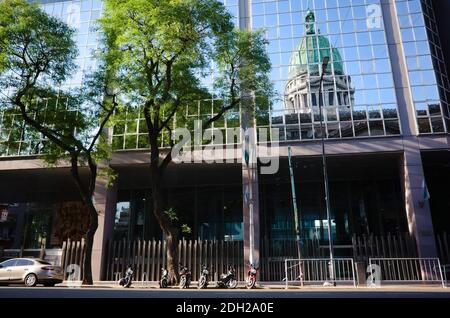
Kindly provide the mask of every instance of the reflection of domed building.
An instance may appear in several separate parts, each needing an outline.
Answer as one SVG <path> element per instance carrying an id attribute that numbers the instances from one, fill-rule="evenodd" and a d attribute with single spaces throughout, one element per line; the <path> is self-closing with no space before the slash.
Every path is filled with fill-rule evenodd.
<path id="1" fill-rule="evenodd" d="M 332 47 L 328 39 L 315 31 L 315 16 L 312 11 L 308 11 L 305 20 L 305 35 L 300 42 L 291 57 L 289 66 L 288 81 L 285 87 L 285 108 L 288 113 L 311 113 L 311 106 L 315 107 L 319 106 L 319 86 L 321 65 L 324 57 L 329 57 L 330 61 L 323 80 L 324 106 L 346 106 L 349 108 L 353 105 L 354 99 L 354 90 L 351 86 L 351 77 L 344 74 L 343 61 L 340 53 L 337 49 Z"/>

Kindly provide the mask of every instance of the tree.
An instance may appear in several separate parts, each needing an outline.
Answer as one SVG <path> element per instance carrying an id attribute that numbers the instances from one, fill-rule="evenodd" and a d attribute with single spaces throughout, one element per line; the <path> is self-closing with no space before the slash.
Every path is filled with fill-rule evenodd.
<path id="1" fill-rule="evenodd" d="M 64 23 L 46 14 L 36 5 L 23 0 L 2 0 L 0 4 L 0 89 L 3 93 L 1 106 L 4 111 L 19 113 L 24 123 L 25 135 L 32 139 L 42 135 L 45 139 L 36 145 L 49 164 L 55 164 L 61 160 L 66 160 L 70 163 L 71 173 L 83 202 L 89 210 L 89 225 L 86 235 L 86 251 L 83 261 L 83 284 L 92 284 L 91 258 L 94 235 L 98 226 L 98 215 L 92 199 L 99 170 L 97 161 L 108 157 L 108 151 L 103 132 L 118 105 L 114 92 L 111 92 L 108 76 L 108 69 L 102 66 L 86 82 L 85 87 L 75 91 L 66 91 L 59 89 L 75 70 L 74 60 L 77 55 L 77 50 L 73 38 L 74 31 Z M 80 169 L 87 166 L 90 172 L 87 183 L 80 177 Z"/>
<path id="2" fill-rule="evenodd" d="M 100 21 L 108 64 L 122 77 L 116 80 L 120 93 L 125 97 L 127 107 L 143 111 L 148 133 L 148 142 L 150 149 L 151 188 L 153 203 L 153 212 L 165 236 L 168 248 L 167 258 L 170 281 L 176 283 L 178 276 L 178 253 L 177 248 L 181 229 L 173 222 L 174 218 L 163 197 L 163 181 L 165 172 L 172 159 L 171 151 L 175 145 L 170 137 L 170 149 L 159 149 L 160 141 L 166 135 L 172 136 L 172 120 L 177 115 L 177 124 L 184 117 L 179 111 L 182 107 L 206 96 L 215 96 L 221 99 L 220 107 L 212 117 L 202 121 L 203 129 L 220 119 L 229 111 L 239 109 L 244 92 L 251 92 L 256 96 L 271 94 L 271 87 L 267 76 L 270 66 L 262 33 L 235 30 L 230 15 L 220 1 L 212 0 L 106 0 L 104 16 Z M 212 66 L 215 70 L 212 88 L 203 87 L 200 79 Z"/>

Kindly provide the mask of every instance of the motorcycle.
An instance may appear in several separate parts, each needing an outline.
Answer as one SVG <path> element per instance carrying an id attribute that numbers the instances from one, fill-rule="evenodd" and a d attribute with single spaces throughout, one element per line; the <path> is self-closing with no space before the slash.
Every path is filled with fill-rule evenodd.
<path id="1" fill-rule="evenodd" d="M 246 284 L 247 289 L 251 289 L 254 288 L 256 283 L 257 269 L 253 264 L 248 264 L 248 268 Z"/>
<path id="2" fill-rule="evenodd" d="M 188 268 L 180 264 L 180 285 L 179 285 L 181 289 L 188 288 L 189 288 L 191 281 L 191 273 L 188 269 Z"/>
<path id="3" fill-rule="evenodd" d="M 162 268 L 161 271 L 162 272 L 160 282 L 159 281 L 160 288 L 167 288 L 168 286 L 168 271 L 164 268 Z"/>
<path id="4" fill-rule="evenodd" d="M 230 266 L 227 274 L 222 274 L 221 277 L 217 283 L 217 287 L 220 288 L 224 288 L 233 289 L 237 287 L 237 283 L 238 283 L 235 277 L 235 269 L 231 266 Z"/>
<path id="5" fill-rule="evenodd" d="M 126 271 L 125 277 L 121 279 L 120 278 L 119 284 L 125 288 L 129 288 L 131 286 L 132 282 L 132 278 L 134 273 L 132 268 L 131 265 L 129 265 Z"/>
<path id="6" fill-rule="evenodd" d="M 206 265 L 202 266 L 202 271 L 201 269 L 200 277 L 198 283 L 198 289 L 202 289 L 207 288 L 208 282 L 209 271 L 208 270 L 206 266 L 204 266 Z"/>

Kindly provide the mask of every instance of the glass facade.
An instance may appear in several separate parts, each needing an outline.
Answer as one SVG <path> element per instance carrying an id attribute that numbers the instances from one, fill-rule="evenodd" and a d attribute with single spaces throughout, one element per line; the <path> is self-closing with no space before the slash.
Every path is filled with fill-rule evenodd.
<path id="1" fill-rule="evenodd" d="M 437 28 L 437 25 L 431 1 L 417 0 L 401 0 L 396 2 L 396 7 L 408 71 L 410 86 L 415 107 L 418 129 L 420 134 L 441 133 L 448 131 L 449 123 L 449 83 Z"/>
<path id="2" fill-rule="evenodd" d="M 142 109 L 128 108 L 121 113 L 117 115 L 112 137 L 114 150 L 122 150 L 145 149 L 149 148 L 148 141 L 147 128 Z M 196 120 L 213 117 L 219 110 L 222 106 L 220 100 L 214 99 L 209 99 L 198 101 L 192 105 L 185 106 L 173 117 L 173 128 L 186 128 L 191 132 L 191 136 L 194 136 L 194 125 Z M 240 142 L 240 113 L 231 111 L 225 114 L 223 118 L 213 123 L 211 128 L 206 130 L 211 132 L 213 130 L 218 131 L 223 137 L 222 142 L 218 139 L 213 142 L 216 144 L 235 144 Z M 159 144 L 162 147 L 170 147 L 169 134 L 163 131 Z M 203 144 L 208 144 L 212 141 L 210 140 L 203 140 Z M 163 119 L 165 118 L 163 113 Z"/>
<path id="3" fill-rule="evenodd" d="M 49 248 L 61 246 L 62 242 L 68 239 L 80 240 L 86 232 L 88 225 L 88 219 L 86 210 L 82 203 L 75 201 L 56 202 L 50 199 L 37 201 L 17 203 L 8 205 L 0 206 L 0 210 L 7 211 L 7 219 L 0 221 L 0 248 L 9 249 L 16 249 L 20 248 L 31 249 L 38 249 L 43 245 Z"/>
<path id="4" fill-rule="evenodd" d="M 398 178 L 399 172 L 396 157 L 383 157 L 383 161 L 377 156 L 364 158 L 354 158 L 350 166 L 348 159 L 336 158 L 329 163 L 331 210 L 331 217 L 333 241 L 338 245 L 349 245 L 353 235 L 387 235 L 406 231 L 406 219 L 404 210 L 402 206 L 402 195 Z M 295 235 L 289 169 L 286 161 L 282 160 L 277 175 L 260 175 L 260 219 L 262 236 L 277 245 L 286 240 L 295 240 Z M 320 159 L 293 158 L 293 165 L 295 169 L 295 183 L 302 240 L 318 240 L 324 243 L 329 240 L 327 230 L 328 224 L 324 199 L 323 181 L 321 177 L 321 166 Z M 368 171 L 367 167 L 371 167 L 372 171 Z"/>
<path id="5" fill-rule="evenodd" d="M 182 233 L 183 237 L 206 240 L 214 239 L 239 241 L 243 240 L 242 206 L 241 189 L 240 185 L 220 185 L 208 186 L 200 184 L 188 187 L 166 188 L 165 195 L 168 199 L 168 205 L 184 217 L 180 222 L 190 227 L 190 233 Z M 124 189 L 119 191 L 116 209 L 114 232 L 114 239 L 118 240 L 123 239 L 163 239 L 162 233 L 157 221 L 152 212 L 150 189 L 141 188 L 139 189 Z"/>
<path id="6" fill-rule="evenodd" d="M 76 30 L 75 38 L 79 53 L 77 60 L 76 58 L 77 71 L 73 77 L 65 84 L 70 87 L 75 87 L 81 85 L 83 78 L 83 74 L 95 69 L 96 60 L 93 56 L 98 46 L 98 32 L 96 29 L 96 20 L 100 17 L 103 4 L 101 0 L 83 0 L 57 1 L 41 0 L 42 8 L 45 12 L 63 21 Z"/>
<path id="7" fill-rule="evenodd" d="M 272 65 L 271 78 L 277 94 L 271 106 L 267 102 L 258 101 L 257 125 L 261 128 L 275 128 L 279 130 L 277 138 L 281 141 L 299 140 L 304 141 L 321 138 L 319 105 L 325 106 L 323 117 L 325 124 L 325 137 L 331 139 L 388 136 L 401 134 L 397 104 L 380 0 L 278 0 L 252 0 L 251 5 L 252 29 L 265 29 L 265 36 L 268 41 L 267 49 Z M 395 1 L 419 133 L 424 134 L 447 132 L 445 122 L 449 122 L 449 85 L 431 2 L 422 0 L 400 0 Z M 98 46 L 98 32 L 95 28 L 95 21 L 101 14 L 102 0 L 77 0 L 63 1 L 41 0 L 43 11 L 63 20 L 76 29 L 76 40 L 79 50 L 77 73 L 65 84 L 70 88 L 82 84 L 83 74 L 96 67 L 93 55 Z M 1 113 L 0 118 L 0 156 L 12 156 L 37 154 L 41 151 L 36 145 L 42 142 L 41 138 L 25 131 L 24 126 L 15 114 Z M 139 111 L 129 110 L 114 129 L 113 146 L 115 150 L 148 149 L 145 127 Z M 192 130 L 194 120 L 213 115 L 220 102 L 213 98 L 187 106 L 173 123 L 174 127 L 186 127 Z M 215 123 L 213 129 L 222 131 L 224 144 L 240 143 L 239 134 L 235 134 L 234 129 L 240 127 L 240 113 L 232 113 L 222 120 Z M 239 18 L 239 0 L 222 0 L 238 26 Z M 319 94 L 320 65 L 325 56 L 331 59 Z M 164 136 L 161 141 L 162 148 L 169 144 L 169 136 Z M 210 80 L 204 78 L 205 85 Z"/>
<path id="8" fill-rule="evenodd" d="M 312 140 L 321 137 L 319 126 L 319 104 L 325 106 L 324 116 L 326 137 L 332 139 L 399 135 L 401 131 L 391 67 L 382 17 L 379 23 L 372 23 L 368 15 L 370 6 L 380 6 L 379 1 L 262 1 L 254 0 L 252 4 L 252 29 L 265 29 L 265 35 L 269 43 L 267 49 L 272 64 L 271 79 L 276 90 L 277 96 L 272 106 L 262 102 L 258 104 L 257 122 L 258 128 L 279 129 L 279 141 L 292 140 Z M 143 134 L 139 140 L 139 118 L 129 118 L 114 129 L 114 149 L 137 149 L 148 148 Z M 214 100 L 201 102 L 197 105 L 189 105 L 183 112 L 193 120 L 214 114 Z M 227 138 L 226 131 L 240 126 L 240 114 L 230 114 L 230 117 L 216 123 L 213 129 L 221 129 L 225 144 L 236 143 L 236 138 Z M 322 89 L 323 94 L 319 94 L 320 65 L 324 56 L 330 57 L 330 63 L 325 74 Z M 174 127 L 189 127 L 189 121 L 174 121 Z M 231 11 L 235 11 L 235 4 L 224 2 Z M 162 145 L 168 145 L 168 140 L 162 140 Z"/>
<path id="9" fill-rule="evenodd" d="M 41 134 L 37 132 L 23 122 L 20 114 L 10 110 L 6 110 L 4 111 L 0 111 L 0 156 L 21 156 L 34 155 L 43 153 L 48 142 L 48 140 Z M 44 119 L 51 117 L 55 118 L 66 118 L 69 113 L 76 114 L 78 110 L 78 105 L 69 102 L 68 98 L 60 98 L 58 99 L 45 99 L 39 102 L 39 108 Z"/>
<path id="10" fill-rule="evenodd" d="M 251 28 L 262 29 L 268 42 L 267 50 L 272 66 L 270 77 L 276 92 L 276 98 L 272 103 L 256 98 L 259 110 L 255 115 L 258 128 L 278 129 L 277 141 L 309 141 L 319 139 L 324 135 L 327 139 L 344 139 L 398 136 L 402 133 L 385 28 L 380 0 L 254 0 L 251 2 Z M 447 132 L 450 126 L 449 85 L 431 1 L 409 0 L 396 0 L 395 4 L 419 134 L 438 134 Z M 330 187 L 333 210 L 332 232 L 337 243 L 348 244 L 352 234 L 383 233 L 401 232 L 405 227 L 404 210 L 396 171 L 390 176 L 366 178 L 373 166 L 368 164 L 362 173 L 355 176 L 351 172 L 331 181 Z M 206 183 L 186 184 L 165 188 L 165 197 L 174 209 L 183 209 L 184 221 L 193 230 L 187 237 L 207 239 L 243 240 L 242 183 L 240 179 L 210 186 Z M 40 0 L 43 10 L 76 28 L 76 41 L 79 51 L 77 73 L 66 83 L 65 87 L 76 87 L 82 84 L 84 74 L 96 67 L 94 54 L 98 44 L 98 33 L 95 29 L 95 21 L 101 14 L 102 0 Z M 119 186 L 114 229 L 114 239 L 143 239 L 160 238 L 162 234 L 152 212 L 150 192 L 146 184 L 138 186 Z M 293 238 L 293 230 L 289 180 L 286 175 L 276 175 L 271 179 L 262 177 L 260 182 L 261 234 L 273 240 L 281 241 Z M 310 169 L 315 176 L 307 180 L 298 180 L 299 205 L 302 215 L 303 238 L 328 241 L 326 216 L 319 170 Z M 28 131 L 18 115 L 10 112 L 0 112 L 0 157 L 33 155 L 41 153 L 46 141 L 37 134 Z M 120 114 L 113 128 L 112 142 L 114 151 L 148 149 L 146 125 L 141 109 L 127 108 Z M 195 120 L 215 116 L 221 105 L 221 101 L 212 97 L 186 106 L 174 116 L 173 127 L 184 127 L 193 132 Z M 211 130 L 220 131 L 224 144 L 240 144 L 241 113 L 235 110 L 213 124 Z M 56 212 L 36 213 L 34 224 L 46 235 L 51 232 Z M 62 113 L 73 110 L 67 101 L 62 99 L 57 101 L 43 101 L 42 108 L 49 114 Z M 239 25 L 239 0 L 222 0 L 233 16 L 235 26 Z M 28 235 L 30 246 L 36 245 L 41 236 L 32 227 Z M 16 221 L 11 218 L 10 227 L 0 228 L 3 237 L 14 237 L 12 230 Z M 320 88 L 321 64 L 325 57 L 330 58 Z M 324 106 L 323 116 L 325 131 L 320 130 L 319 106 Z M 168 147 L 170 135 L 161 136 L 160 147 Z M 235 172 L 241 178 L 241 167 L 237 167 Z M 209 78 L 202 80 L 208 85 Z M 203 140 L 205 145 L 212 140 Z"/>
<path id="11" fill-rule="evenodd" d="M 319 104 L 325 106 L 324 116 L 327 138 L 347 138 L 394 135 L 400 134 L 396 99 L 382 15 L 379 23 L 372 23 L 368 15 L 370 6 L 380 6 L 379 1 L 306 1 L 266 1 L 254 0 L 252 6 L 253 29 L 264 28 L 269 42 L 267 48 L 272 64 L 271 78 L 279 97 L 270 116 L 271 126 L 280 129 L 280 140 L 308 140 L 320 137 L 319 121 Z M 330 63 L 325 71 L 322 92 L 319 97 L 319 82 L 321 66 L 324 57 L 329 57 Z"/>
<path id="12" fill-rule="evenodd" d="M 98 47 L 98 32 L 95 27 L 96 21 L 100 17 L 103 4 L 101 0 L 72 0 L 68 1 L 54 0 L 39 0 L 42 10 L 51 15 L 65 22 L 71 27 L 75 29 L 75 39 L 79 54 L 75 62 L 77 67 L 76 73 L 63 84 L 61 89 L 72 88 L 79 87 L 82 83 L 84 75 L 95 69 L 96 63 L 94 56 L 95 51 Z M 40 154 L 45 146 L 46 141 L 41 134 L 37 133 L 25 125 L 21 119 L 21 116 L 13 111 L 0 109 L 0 157 L 24 156 Z M 61 99 L 55 100 L 45 100 L 41 102 L 41 107 L 47 116 L 54 114 L 64 115 L 66 111 L 77 111 L 76 106 L 72 105 L 65 99 Z"/>

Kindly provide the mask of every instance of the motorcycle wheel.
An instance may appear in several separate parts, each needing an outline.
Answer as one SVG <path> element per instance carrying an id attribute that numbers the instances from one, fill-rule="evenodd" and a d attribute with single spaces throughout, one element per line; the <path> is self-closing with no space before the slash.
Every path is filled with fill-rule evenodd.
<path id="1" fill-rule="evenodd" d="M 256 281 L 255 277 L 254 276 L 250 276 L 247 281 L 246 287 L 248 288 L 246 289 L 251 289 L 255 287 Z"/>
<path id="2" fill-rule="evenodd" d="M 132 283 L 131 279 L 129 280 L 128 280 L 124 286 L 125 288 L 129 288 L 130 287 Z"/>
<path id="3" fill-rule="evenodd" d="M 198 289 L 201 289 L 206 288 L 206 278 L 205 276 L 201 276 L 201 277 L 198 284 Z"/>
<path id="4" fill-rule="evenodd" d="M 160 282 L 160 288 L 167 288 L 168 284 L 167 280 L 166 279 L 162 279 Z"/>
<path id="5" fill-rule="evenodd" d="M 181 277 L 180 282 L 180 289 L 182 289 L 186 288 L 186 279 L 185 277 Z"/>
<path id="6" fill-rule="evenodd" d="M 233 279 L 230 279 L 227 283 L 227 288 L 231 289 L 235 289 L 237 286 L 237 282 L 238 284 L 237 280 Z"/>

